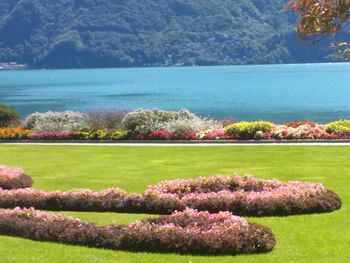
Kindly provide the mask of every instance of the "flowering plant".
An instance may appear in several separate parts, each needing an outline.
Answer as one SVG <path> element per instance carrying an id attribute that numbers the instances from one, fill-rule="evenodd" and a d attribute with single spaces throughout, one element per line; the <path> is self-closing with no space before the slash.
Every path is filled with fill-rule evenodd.
<path id="1" fill-rule="evenodd" d="M 88 117 L 85 113 L 71 111 L 59 112 L 47 111 L 49 112 L 41 113 L 38 112 L 30 114 L 25 121 L 25 126 L 28 128 L 33 129 L 37 131 L 75 131 L 87 129 L 89 128 L 88 121 Z"/>
<path id="2" fill-rule="evenodd" d="M 199 138 L 205 140 L 214 140 L 229 139 L 233 137 L 226 133 L 224 129 L 211 129 L 213 130 L 208 130 L 204 131 L 199 134 Z"/>
<path id="3" fill-rule="evenodd" d="M 0 128 L 0 139 L 24 139 L 28 138 L 28 136 L 32 131 L 32 130 L 20 128 Z"/>
<path id="4" fill-rule="evenodd" d="M 70 140 L 75 138 L 75 132 L 71 131 L 34 131 L 28 135 L 28 138 L 34 140 Z"/>
<path id="5" fill-rule="evenodd" d="M 152 140 L 170 140 L 172 137 L 172 133 L 168 131 L 164 130 L 156 130 L 158 131 L 154 131 L 147 135 L 146 138 Z"/>
<path id="6" fill-rule="evenodd" d="M 206 254 L 230 254 L 266 252 L 272 249 L 276 242 L 273 234 L 269 228 L 256 224 L 249 223 L 245 219 L 235 216 L 228 212 L 222 212 L 215 214 L 188 209 L 182 212 L 175 212 L 170 215 L 152 219 L 147 219 L 126 225 L 115 225 L 99 226 L 57 213 L 53 214 L 32 209 L 16 208 L 12 210 L 0 210 L 0 233 L 18 236 L 36 240 L 107 248 L 111 249 L 156 252 Z"/>
<path id="7" fill-rule="evenodd" d="M 20 168 L 13 168 L 2 165 L 0 165 L 0 188 L 7 189 L 15 189 L 20 188 L 31 187 L 33 183 L 31 178 L 25 174 L 23 170 Z"/>

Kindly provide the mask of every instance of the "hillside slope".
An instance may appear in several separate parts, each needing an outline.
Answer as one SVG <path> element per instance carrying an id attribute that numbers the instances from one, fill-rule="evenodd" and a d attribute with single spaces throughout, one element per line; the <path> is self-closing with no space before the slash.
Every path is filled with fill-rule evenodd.
<path id="1" fill-rule="evenodd" d="M 110 0 L 0 0 L 0 61 L 15 61 L 28 64 L 33 67 L 40 68 L 107 67 L 150 66 L 239 64 L 318 62 L 327 61 L 324 45 L 313 46 L 298 40 L 295 31 L 296 16 L 282 10 L 284 0 Z"/>

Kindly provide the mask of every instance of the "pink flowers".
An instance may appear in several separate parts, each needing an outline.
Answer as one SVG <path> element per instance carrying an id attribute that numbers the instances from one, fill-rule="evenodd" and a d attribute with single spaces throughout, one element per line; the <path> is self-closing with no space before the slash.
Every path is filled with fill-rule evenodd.
<path id="1" fill-rule="evenodd" d="M 222 211 L 231 211 L 238 215 L 252 215 L 256 216 L 277 215 L 284 215 L 319 212 L 328 212 L 340 208 L 341 202 L 336 194 L 326 189 L 320 184 L 316 184 L 300 182 L 291 182 L 283 183 L 277 180 L 269 180 L 257 179 L 250 176 L 222 176 L 200 177 L 196 179 L 165 181 L 158 184 L 149 186 L 143 195 L 137 194 L 129 194 L 125 191 L 118 188 L 96 191 L 81 189 L 64 192 L 59 191 L 49 192 L 27 188 L 19 189 L 13 188 L 29 187 L 32 183 L 31 178 L 25 175 L 21 169 L 2 167 L 0 169 L 0 185 L 5 188 L 14 190 L 0 190 L 0 207 L 6 208 L 21 207 L 34 207 L 49 210 L 100 211 L 136 212 L 166 214 L 189 207 L 203 211 L 217 212 Z"/>
<path id="2" fill-rule="evenodd" d="M 33 181 L 20 169 L 0 166 L 0 208 L 14 208 L 10 210 L 0 209 L 0 234 L 13 235 L 38 240 L 125 250 L 205 254 L 232 254 L 266 252 L 273 248 L 276 241 L 270 229 L 260 225 L 250 223 L 245 219 L 236 215 L 269 216 L 324 212 L 328 212 L 341 208 L 341 200 L 337 195 L 320 184 L 292 181 L 285 183 L 275 180 L 256 179 L 250 176 L 221 176 L 201 177 L 194 179 L 166 181 L 148 187 L 144 194 L 129 194 L 124 190 L 116 188 L 99 191 L 84 189 L 73 190 L 65 192 L 57 191 L 50 192 L 28 188 Z M 98 226 L 59 214 L 53 214 L 36 210 L 30 207 L 49 210 L 90 211 L 114 211 L 134 213 L 171 214 L 155 218 L 151 218 L 125 225 Z M 28 207 L 23 209 L 17 207 Z"/>
<path id="3" fill-rule="evenodd" d="M 11 168 L 6 166 L 0 165 L 0 188 L 7 189 L 13 189 L 20 188 L 31 187 L 33 182 L 32 181 L 30 177 L 24 174 L 24 171 L 20 168 Z"/>
<path id="4" fill-rule="evenodd" d="M 121 250 L 167 252 L 205 254 L 232 254 L 265 252 L 271 250 L 274 246 L 276 241 L 271 230 L 263 226 L 249 223 L 245 219 L 235 216 L 228 212 L 222 212 L 215 214 L 188 209 L 182 212 L 175 212 L 171 215 L 140 221 L 126 225 L 112 225 L 99 227 L 93 224 L 59 214 L 53 214 L 32 209 L 24 209 L 16 208 L 12 210 L 0 210 L 0 233 L 3 234 L 19 236 L 35 240 L 56 242 L 108 248 Z"/>
<path id="5" fill-rule="evenodd" d="M 178 199 L 183 207 L 189 207 L 203 211 L 217 212 L 220 211 L 230 211 L 238 215 L 264 216 L 297 214 L 321 212 L 328 212 L 341 208 L 341 203 L 340 198 L 333 192 L 324 188 L 322 184 L 318 184 L 299 182 L 292 182 L 283 183 L 277 180 L 269 180 L 257 179 L 247 176 L 243 177 L 237 176 L 215 176 L 211 177 L 200 177 L 196 179 L 182 180 L 166 181 L 154 186 L 150 186 L 146 191 L 146 194 L 155 195 L 168 195 L 168 199 Z"/>
<path id="6" fill-rule="evenodd" d="M 224 131 L 224 129 L 216 129 L 212 130 L 206 131 L 200 135 L 201 139 L 208 140 L 215 140 L 228 139 L 232 139 L 232 136 L 231 136 Z"/>
<path id="7" fill-rule="evenodd" d="M 75 136 L 76 132 L 72 131 L 35 131 L 30 134 L 29 134 L 28 138 L 35 140 L 70 140 L 75 138 Z"/>

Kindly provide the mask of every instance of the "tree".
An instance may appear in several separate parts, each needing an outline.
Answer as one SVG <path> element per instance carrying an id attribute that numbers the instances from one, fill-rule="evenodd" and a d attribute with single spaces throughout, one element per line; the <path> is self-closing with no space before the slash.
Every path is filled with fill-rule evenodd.
<path id="1" fill-rule="evenodd" d="M 285 9 L 289 9 L 293 12 L 300 12 L 300 20 L 297 29 L 299 37 L 303 39 L 308 39 L 317 36 L 333 35 L 338 31 L 346 26 L 350 20 L 350 0 L 291 0 L 285 5 Z M 345 42 L 331 43 L 331 48 L 335 49 L 335 57 L 342 56 L 349 60 L 350 60 L 350 43 Z"/>

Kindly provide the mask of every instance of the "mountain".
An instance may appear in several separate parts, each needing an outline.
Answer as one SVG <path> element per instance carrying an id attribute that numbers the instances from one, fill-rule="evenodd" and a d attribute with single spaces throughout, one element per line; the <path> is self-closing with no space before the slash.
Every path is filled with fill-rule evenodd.
<path id="1" fill-rule="evenodd" d="M 57 0 L 53 1 L 43 0 L 0 0 L 0 62 L 11 61 L 27 64 L 34 68 L 74 68 L 152 66 L 191 65 L 261 64 L 268 63 L 295 63 L 328 61 L 325 44 L 312 45 L 298 39 L 295 30 L 297 16 L 283 10 L 284 0 Z"/>

